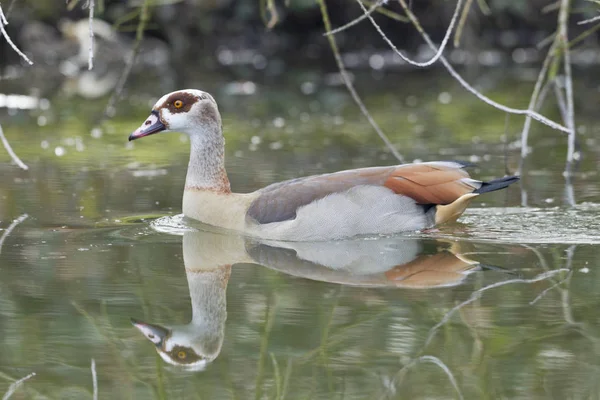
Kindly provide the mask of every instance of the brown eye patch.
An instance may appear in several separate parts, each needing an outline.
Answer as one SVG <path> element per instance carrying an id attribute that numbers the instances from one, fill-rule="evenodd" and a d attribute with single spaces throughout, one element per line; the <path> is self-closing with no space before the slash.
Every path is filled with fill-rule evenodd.
<path id="1" fill-rule="evenodd" d="M 191 109 L 192 105 L 198 101 L 197 97 L 191 94 L 184 92 L 179 92 L 173 94 L 167 98 L 165 102 L 160 108 L 168 108 L 171 113 L 178 113 L 187 112 Z"/>

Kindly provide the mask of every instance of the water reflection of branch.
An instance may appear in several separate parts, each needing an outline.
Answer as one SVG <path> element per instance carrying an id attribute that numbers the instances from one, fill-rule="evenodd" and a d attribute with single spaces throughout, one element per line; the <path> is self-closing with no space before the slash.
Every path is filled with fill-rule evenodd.
<path id="1" fill-rule="evenodd" d="M 576 323 L 573 317 L 570 305 L 570 292 L 568 288 L 560 288 L 561 284 L 569 285 L 573 274 L 572 265 L 574 255 L 577 245 L 575 244 L 568 247 L 566 251 L 566 260 L 565 267 L 562 269 L 569 271 L 565 278 L 556 282 L 550 287 L 541 292 L 530 304 L 532 305 L 536 302 L 552 289 L 556 288 L 560 291 L 561 299 L 565 321 L 571 325 Z M 553 271 L 549 269 L 549 267 L 545 259 L 539 250 L 527 245 L 522 246 L 532 251 L 537 257 L 542 268 L 548 272 Z"/>
<path id="2" fill-rule="evenodd" d="M 561 272 L 570 271 L 564 268 L 553 270 L 542 273 L 531 279 L 515 279 L 494 283 L 477 290 L 465 301 L 459 304 L 446 313 L 440 322 L 432 328 L 424 344 L 423 348 L 427 347 L 435 335 L 438 329 L 448 321 L 456 311 L 480 298 L 483 293 L 488 290 L 502 286 L 515 283 L 533 283 L 547 279 Z"/>
<path id="3" fill-rule="evenodd" d="M 565 278 L 563 278 L 544 290 L 529 303 L 530 305 L 534 305 L 537 301 L 544 297 L 547 293 L 561 284 L 567 281 L 568 277 L 569 279 L 572 274 L 572 271 L 570 271 Z"/>
<path id="4" fill-rule="evenodd" d="M 34 64 L 14 43 L 6 31 L 4 26 L 8 25 L 8 21 L 6 17 L 3 12 L 1 5 L 0 6 L 0 36 L 4 36 L 7 42 L 14 51 L 30 65 Z M 12 3 L 11 6 L 12 8 Z"/>
<path id="5" fill-rule="evenodd" d="M 450 369 L 438 358 L 434 356 L 429 355 L 425 355 L 413 360 L 404 366 L 396 375 L 392 381 L 390 386 L 395 388 L 399 385 L 401 385 L 402 381 L 411 367 L 419 363 L 424 362 L 429 362 L 434 364 L 441 368 L 445 373 L 447 375 L 450 382 L 456 391 L 460 400 L 464 398 L 455 378 Z"/>
<path id="6" fill-rule="evenodd" d="M 29 167 L 24 163 L 21 161 L 19 157 L 15 154 L 10 145 L 3 132 L 1 125 L 0 126 L 0 139 L 2 142 L 6 150 L 15 163 L 20 167 L 25 170 L 28 170 Z M 0 25 L 1 27 L 1 23 L 0 21 Z M 1 8 L 0 11 L 1 13 Z"/>
<path id="7" fill-rule="evenodd" d="M 467 82 L 464 79 L 452 66 L 444 56 L 440 56 L 439 59 L 450 74 L 468 91 L 487 104 L 495 108 L 508 113 L 528 116 L 554 129 L 569 133 L 570 132 L 569 128 L 559 124 L 538 113 L 528 109 L 525 110 L 512 108 L 499 103 L 482 94 Z M 429 46 L 436 53 L 438 49 L 433 42 L 428 34 L 427 34 L 414 14 L 407 5 L 405 0 L 399 0 L 400 4 L 415 27 Z"/>
<path id="8" fill-rule="evenodd" d="M 14 382 L 9 386 L 8 390 L 3 397 L 2 400 L 8 400 L 23 383 L 29 379 L 37 375 L 34 371 L 26 376 Z"/>
<path id="9" fill-rule="evenodd" d="M 391 152 L 397 158 L 399 162 L 403 163 L 404 159 L 382 130 L 380 128 L 371 115 L 358 94 L 355 89 L 341 57 L 336 40 L 332 34 L 327 37 L 341 76 L 351 96 L 363 114 L 367 119 L 373 128 Z M 325 0 L 318 0 L 320 7 L 323 21 L 326 32 L 331 31 L 331 25 Z"/>
<path id="10" fill-rule="evenodd" d="M 98 400 L 98 386 L 96 370 L 96 365 L 95 360 L 93 357 L 91 360 L 91 369 L 93 384 L 93 400 Z"/>
<path id="11" fill-rule="evenodd" d="M 28 214 L 22 214 L 22 215 L 15 219 L 4 232 L 3 234 L 0 238 L 0 252 L 1 254 L 3 244 L 5 240 L 15 227 L 26 219 L 28 218 Z"/>
<path id="12" fill-rule="evenodd" d="M 400 52 L 390 39 L 385 34 L 380 27 L 375 21 L 371 15 L 369 15 L 367 10 L 360 0 L 356 0 L 363 11 L 364 14 L 369 20 L 383 39 L 391 48 L 398 55 L 405 61 L 413 66 L 422 67 L 426 67 L 431 65 L 440 59 L 449 39 L 461 10 L 462 0 L 458 0 L 456 6 L 455 10 L 439 49 L 434 50 L 435 54 L 431 59 L 425 62 L 418 62 L 410 59 Z"/>

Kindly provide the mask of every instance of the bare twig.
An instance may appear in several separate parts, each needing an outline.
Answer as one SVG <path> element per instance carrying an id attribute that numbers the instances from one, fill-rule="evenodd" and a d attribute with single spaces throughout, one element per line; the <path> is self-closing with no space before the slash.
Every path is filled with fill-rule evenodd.
<path id="1" fill-rule="evenodd" d="M 466 0 L 466 2 L 457 27 L 454 38 L 454 44 L 455 48 L 460 46 L 460 41 L 462 34 L 472 3 L 473 0 Z"/>
<path id="2" fill-rule="evenodd" d="M 560 86 L 559 79 L 554 79 L 552 87 L 553 85 L 554 92 L 556 99 L 557 105 L 562 119 L 565 121 L 567 120 L 568 116 L 566 100 L 561 87 Z"/>
<path id="3" fill-rule="evenodd" d="M 29 167 L 24 163 L 23 163 L 13 150 L 5 136 L 2 129 L 1 124 L 0 127 L 0 139 L 2 142 L 6 150 L 15 163 L 21 168 L 28 171 Z"/>
<path id="4" fill-rule="evenodd" d="M 585 20 L 580 21 L 576 24 L 581 25 L 592 23 L 598 21 L 600 21 L 600 15 L 597 16 L 586 20 Z"/>
<path id="5" fill-rule="evenodd" d="M 534 112 L 538 111 L 542 104 L 539 100 L 539 96 L 547 77 L 550 64 L 553 59 L 557 44 L 555 40 L 544 60 L 537 79 L 529 102 L 528 109 Z M 517 174 L 521 175 L 524 165 L 524 161 L 528 154 L 528 139 L 532 117 L 530 116 L 526 116 L 521 135 L 521 156 L 519 164 L 519 168 Z"/>
<path id="6" fill-rule="evenodd" d="M 95 360 L 93 357 L 91 360 L 91 370 L 93 382 L 93 400 L 98 400 L 98 383 L 97 379 L 96 366 Z"/>
<path id="7" fill-rule="evenodd" d="M 381 7 L 388 0 L 378 0 L 372 3 L 366 0 L 359 0 L 364 4 L 366 4 L 370 6 L 369 10 L 353 20 L 341 26 L 330 31 L 325 32 L 323 35 L 325 36 L 329 35 L 336 34 L 354 26 L 365 19 L 374 12 L 377 12 L 390 18 L 402 22 L 409 22 L 407 18 L 385 8 Z"/>
<path id="8" fill-rule="evenodd" d="M 27 380 L 37 375 L 35 374 L 37 373 L 33 372 L 26 376 L 14 382 L 9 386 L 8 390 L 3 397 L 2 400 L 8 400 L 23 383 Z"/>
<path id="9" fill-rule="evenodd" d="M 356 91 L 348 74 L 339 52 L 335 38 L 333 35 L 328 35 L 328 40 L 341 75 L 344 82 L 353 99 L 360 109 L 363 114 L 391 152 L 403 164 L 404 159 L 375 121 L 364 104 Z M 325 0 L 318 0 L 320 7 L 323 20 L 326 31 L 331 31 L 331 26 Z"/>
<path id="10" fill-rule="evenodd" d="M 5 29 L 5 26 L 9 24 L 4 14 L 0 4 L 0 36 L 4 36 L 7 42 L 16 53 L 22 58 L 30 65 L 34 64 L 13 42 L 8 34 Z"/>
<path id="11" fill-rule="evenodd" d="M 116 104 L 119 100 L 128 78 L 139 53 L 144 35 L 145 29 L 150 17 L 149 8 L 150 4 L 150 0 L 144 0 L 141 7 L 139 21 L 136 32 L 136 39 L 133 47 L 131 51 L 125 67 L 108 102 L 104 112 L 104 116 L 108 117 L 114 114 Z"/>
<path id="12" fill-rule="evenodd" d="M 22 215 L 15 219 L 4 232 L 2 236 L 0 238 L 0 252 L 1 254 L 3 244 L 5 240 L 16 226 L 28 218 L 28 214 L 22 214 Z"/>
<path id="13" fill-rule="evenodd" d="M 419 62 L 412 60 L 400 52 L 390 39 L 385 34 L 380 27 L 375 21 L 371 15 L 369 15 L 367 10 L 360 0 L 356 0 L 366 16 L 386 43 L 391 47 L 394 52 L 400 56 L 403 60 L 412 65 L 419 67 L 426 67 L 431 65 L 437 61 L 441 56 L 448 42 L 455 24 L 458 18 L 463 0 L 458 0 L 456 6 L 455 10 L 439 49 L 436 49 L 435 46 L 431 46 L 435 53 L 431 59 L 425 62 Z"/>
<path id="14" fill-rule="evenodd" d="M 16 0 L 11 0 L 11 1 L 5 13 L 5 17 L 8 18 L 12 10 L 14 5 L 16 2 Z"/>
<path id="15" fill-rule="evenodd" d="M 438 329 L 446 323 L 447 323 L 454 313 L 463 307 L 479 299 L 484 292 L 491 289 L 502 286 L 515 283 L 533 283 L 547 279 L 561 272 L 570 271 L 566 268 L 557 269 L 542 273 L 531 279 L 513 279 L 495 283 L 484 287 L 472 293 L 472 295 L 465 301 L 459 304 L 446 313 L 440 322 L 431 329 L 423 347 L 427 347 L 433 338 Z"/>
<path id="16" fill-rule="evenodd" d="M 90 40 L 89 51 L 88 66 L 88 70 L 92 70 L 93 66 L 94 52 L 94 35 L 93 26 L 94 10 L 95 0 L 88 0 L 89 18 L 89 34 Z"/>
<path id="17" fill-rule="evenodd" d="M 565 173 L 566 178 L 570 176 L 572 171 L 572 164 L 574 160 L 575 152 L 575 144 L 576 138 L 574 112 L 574 102 L 570 53 L 568 34 L 568 23 L 571 0 L 561 0 L 558 22 L 558 32 L 557 36 L 560 43 L 563 56 L 563 60 L 565 76 L 566 116 L 565 124 L 570 131 L 568 139 L 567 158 Z"/>
<path id="18" fill-rule="evenodd" d="M 440 56 L 439 59 L 451 75 L 468 91 L 487 104 L 502 111 L 514 114 L 528 116 L 554 129 L 569 133 L 571 132 L 568 128 L 553 121 L 536 112 L 529 110 L 517 109 L 508 107 L 493 100 L 482 94 L 473 87 L 459 74 L 456 71 L 444 56 Z M 424 30 L 415 16 L 407 5 L 405 0 L 399 0 L 399 1 L 412 23 L 430 47 L 433 50 L 437 52 L 437 48 L 429 36 Z"/>
<path id="19" fill-rule="evenodd" d="M 326 31 L 323 35 L 325 36 L 335 34 L 343 31 L 357 24 L 365 19 L 375 11 L 379 7 L 383 4 L 385 0 L 379 0 L 372 4 L 368 11 L 351 21 L 339 27 L 329 31 Z"/>

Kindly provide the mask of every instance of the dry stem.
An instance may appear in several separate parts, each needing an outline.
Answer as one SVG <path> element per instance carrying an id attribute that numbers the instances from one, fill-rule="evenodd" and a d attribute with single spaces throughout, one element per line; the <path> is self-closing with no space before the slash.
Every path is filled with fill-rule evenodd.
<path id="1" fill-rule="evenodd" d="M 13 50 L 30 65 L 34 64 L 13 42 L 8 34 L 5 29 L 5 26 L 9 24 L 4 14 L 0 4 L 0 36 L 4 36 L 6 40 Z"/>
<path id="2" fill-rule="evenodd" d="M 358 106 L 363 114 L 394 156 L 403 164 L 404 159 L 375 121 L 362 101 L 355 89 L 352 83 L 339 52 L 335 38 L 333 35 L 328 35 L 327 37 L 339 70 L 343 80 L 347 88 L 355 102 Z M 318 0 L 320 7 L 325 29 L 327 32 L 331 31 L 331 26 L 325 0 Z"/>

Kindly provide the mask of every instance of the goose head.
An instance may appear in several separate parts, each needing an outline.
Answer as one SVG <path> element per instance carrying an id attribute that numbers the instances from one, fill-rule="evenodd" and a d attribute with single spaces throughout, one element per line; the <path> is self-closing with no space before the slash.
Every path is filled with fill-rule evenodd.
<path id="1" fill-rule="evenodd" d="M 168 364 L 182 368 L 189 371 L 201 371 L 219 355 L 223 340 L 223 335 L 212 335 L 204 331 L 200 328 L 191 324 L 168 327 L 156 324 L 146 323 L 132 318 L 131 322 L 148 340 L 154 344 L 157 352 L 164 361 Z"/>
<path id="2" fill-rule="evenodd" d="M 212 96 L 204 91 L 193 89 L 185 89 L 166 94 L 156 102 L 152 109 L 151 114 L 141 126 L 129 136 L 129 141 L 161 132 L 175 131 L 185 133 L 191 136 L 208 136 L 215 133 L 221 136 L 221 119 L 216 102 Z"/>

